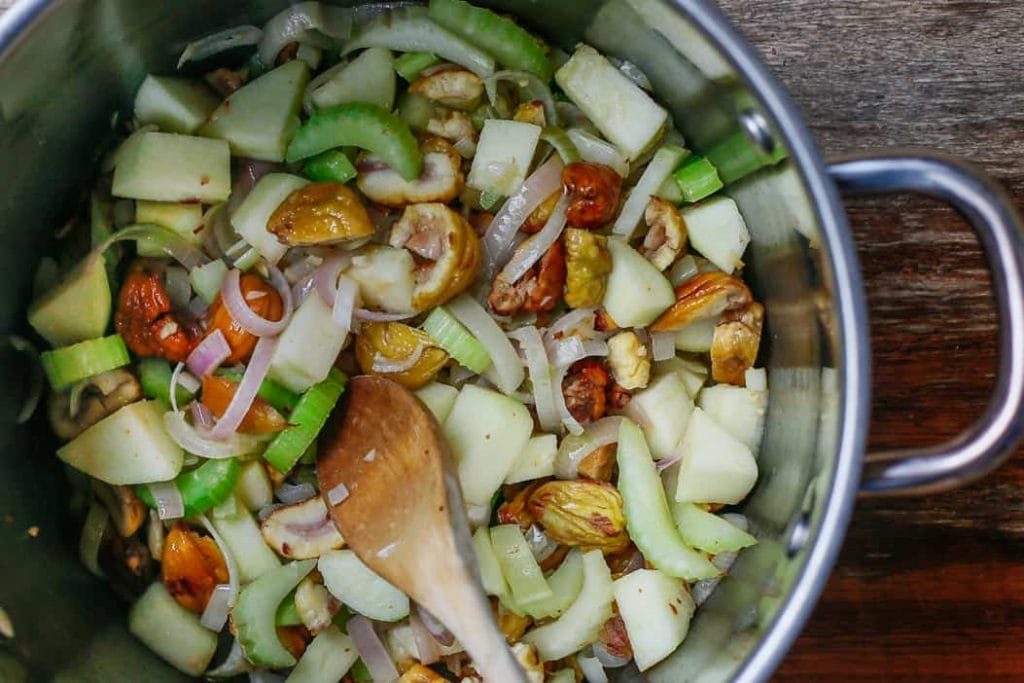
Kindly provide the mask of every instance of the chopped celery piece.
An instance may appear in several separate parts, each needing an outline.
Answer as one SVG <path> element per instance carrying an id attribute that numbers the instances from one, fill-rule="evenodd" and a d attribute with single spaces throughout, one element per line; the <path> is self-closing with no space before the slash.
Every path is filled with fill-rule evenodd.
<path id="1" fill-rule="evenodd" d="M 466 183 L 470 187 L 504 196 L 511 196 L 520 188 L 529 170 L 542 129 L 538 126 L 524 122 L 495 119 L 487 119 L 484 124 Z"/>
<path id="2" fill-rule="evenodd" d="M 675 522 L 682 538 L 687 545 L 714 555 L 722 552 L 739 550 L 756 544 L 756 539 L 748 533 L 732 524 L 724 518 L 707 511 L 693 503 L 673 502 L 672 509 Z"/>
<path id="3" fill-rule="evenodd" d="M 283 413 L 287 414 L 295 408 L 301 397 L 298 393 L 292 391 L 270 378 L 265 378 L 259 387 L 258 396 L 264 400 L 277 410 Z M 221 375 L 239 383 L 244 375 L 236 372 L 225 372 Z"/>
<path id="4" fill-rule="evenodd" d="M 337 149 L 331 149 L 311 158 L 306 162 L 303 168 L 303 173 L 306 177 L 315 182 L 331 182 L 346 183 L 356 177 L 357 173 L 354 166 L 345 153 Z"/>
<path id="5" fill-rule="evenodd" d="M 280 604 L 277 609 L 275 615 L 275 626 L 297 626 L 303 623 L 298 613 L 294 598 L 296 592 L 293 590 Z"/>
<path id="6" fill-rule="evenodd" d="M 428 52 L 408 52 L 396 59 L 394 63 L 394 69 L 400 76 L 408 82 L 413 82 L 423 70 L 440 62 L 440 60 L 435 54 Z"/>
<path id="7" fill-rule="evenodd" d="M 530 607 L 554 598 L 553 592 L 536 561 L 518 525 L 509 524 L 495 527 L 490 530 L 492 546 L 505 579 L 510 589 L 515 603 L 523 609 L 529 611 Z"/>
<path id="8" fill-rule="evenodd" d="M 49 351 L 42 352 L 40 358 L 42 366 L 53 389 L 59 391 L 77 382 L 113 369 L 126 365 L 130 362 L 128 351 L 120 335 L 113 335 L 92 339 Z"/>
<path id="9" fill-rule="evenodd" d="M 230 151 L 227 141 L 158 132 L 135 133 L 122 147 L 117 157 L 112 186 L 112 196 L 156 201 L 217 203 L 227 199 L 231 192 Z"/>
<path id="10" fill-rule="evenodd" d="M 184 517 L 190 517 L 201 514 L 222 503 L 232 494 L 239 476 L 240 466 L 235 458 L 205 460 L 198 468 L 180 474 L 174 481 L 184 503 Z M 155 502 L 147 485 L 139 485 L 136 490 L 141 500 L 149 507 L 156 509 Z"/>
<path id="11" fill-rule="evenodd" d="M 190 282 L 194 290 L 208 304 L 212 304 L 219 294 L 221 288 L 229 269 L 223 260 L 218 259 L 206 264 L 197 266 L 191 269 L 189 275 Z"/>
<path id="12" fill-rule="evenodd" d="M 234 498 L 228 498 L 224 503 L 213 511 L 210 520 L 235 560 L 238 569 L 239 579 L 242 583 L 251 582 L 280 566 L 280 561 L 274 552 L 266 545 L 259 527 L 250 512 Z M 275 610 L 284 595 L 274 603 Z"/>
<path id="13" fill-rule="evenodd" d="M 632 647 L 636 665 L 640 671 L 645 671 L 675 651 L 687 634 L 695 606 L 685 582 L 656 570 L 639 569 L 618 579 L 613 584 L 615 599 Z"/>
<path id="14" fill-rule="evenodd" d="M 336 626 L 331 626 L 318 634 L 308 646 L 297 664 L 287 678 L 285 683 L 335 683 L 343 678 L 356 662 L 359 656 L 353 641 Z"/>
<path id="15" fill-rule="evenodd" d="M 57 451 L 58 457 L 71 466 L 104 482 L 115 485 L 127 485 L 168 481 L 179 475 L 184 459 L 184 452 L 166 431 L 163 420 L 164 406 L 160 401 L 148 400 L 128 404 L 90 427 Z"/>
<path id="16" fill-rule="evenodd" d="M 304 178 L 285 173 L 270 173 L 260 179 L 231 216 L 231 223 L 240 237 L 253 247 L 270 263 L 277 263 L 288 248 L 279 242 L 274 234 L 267 230 L 268 223 L 273 213 L 288 196 L 310 182 Z M 236 262 L 236 267 L 243 268 Z"/>
<path id="17" fill-rule="evenodd" d="M 157 76 L 148 74 L 137 91 L 133 109 L 134 116 L 142 125 L 155 124 L 162 130 L 173 133 L 192 134 L 202 125 L 209 115 L 219 105 L 219 100 L 211 90 L 202 83 L 180 78 Z"/>
<path id="18" fill-rule="evenodd" d="M 412 130 L 421 131 L 425 130 L 437 111 L 437 106 L 431 100 L 417 93 L 404 92 L 399 99 L 397 109 L 397 114 L 400 119 L 410 126 Z"/>
<path id="19" fill-rule="evenodd" d="M 611 141 L 631 160 L 637 159 L 658 139 L 667 122 L 667 112 L 639 87 L 625 76 L 602 55 L 588 45 L 580 45 L 570 60 L 557 71 L 554 78 L 570 98 L 597 127 L 605 138 Z"/>
<path id="20" fill-rule="evenodd" d="M 484 372 L 491 364 L 491 358 L 485 346 L 481 343 L 444 307 L 436 307 L 424 321 L 421 328 L 458 362 L 478 374 Z"/>
<path id="21" fill-rule="evenodd" d="M 199 245 L 202 241 L 202 206 L 198 203 L 154 202 L 139 200 L 136 204 L 135 223 L 160 225 L 171 230 L 192 245 Z M 144 236 L 136 241 L 137 252 L 140 256 L 163 257 L 166 253 L 159 241 Z"/>
<path id="22" fill-rule="evenodd" d="M 707 158 L 696 155 L 691 155 L 673 172 L 672 176 L 682 195 L 682 199 L 687 202 L 696 202 L 707 197 L 716 192 L 724 186 L 715 167 Z"/>
<path id="23" fill-rule="evenodd" d="M 337 369 L 332 368 L 327 378 L 309 389 L 297 402 L 289 418 L 290 426 L 275 437 L 263 455 L 264 459 L 282 473 L 288 472 L 315 440 L 345 388 L 346 376 Z"/>
<path id="24" fill-rule="evenodd" d="M 352 102 L 316 112 L 297 131 L 288 148 L 286 161 L 291 162 L 312 157 L 324 151 L 342 146 L 353 146 L 368 150 L 380 157 L 392 168 L 409 181 L 418 178 L 422 170 L 422 154 L 407 124 L 389 111 L 377 105 L 363 102 Z"/>
<path id="25" fill-rule="evenodd" d="M 618 487 L 624 501 L 624 512 L 630 537 L 647 560 L 657 568 L 669 575 L 691 581 L 714 577 L 721 573 L 704 555 L 685 546 L 672 518 L 662 483 L 640 427 L 625 418 L 619 428 L 617 456 L 619 471 Z"/>
<path id="26" fill-rule="evenodd" d="M 553 125 L 548 125 L 542 131 L 540 139 L 552 146 L 562 160 L 564 164 L 568 164 L 578 162 L 582 160 L 580 153 L 574 142 L 563 129 Z"/>
<path id="27" fill-rule="evenodd" d="M 443 426 L 443 431 L 457 463 L 459 478 L 465 499 L 470 505 L 484 506 L 488 504 L 526 445 L 533 430 L 533 420 L 525 406 L 515 399 L 494 391 L 470 384 L 465 384 Z"/>
<path id="28" fill-rule="evenodd" d="M 203 626 L 198 615 L 181 606 L 169 593 L 162 582 L 156 580 L 131 607 L 128 618 L 128 630 L 136 637 L 171 665 L 189 676 L 201 676 L 208 666 L 217 648 L 217 634 Z"/>
<path id="29" fill-rule="evenodd" d="M 432 20 L 495 57 L 499 63 L 512 69 L 527 71 L 535 74 L 546 81 L 550 80 L 552 71 L 545 48 L 535 37 L 512 20 L 498 15 L 490 10 L 472 5 L 461 0 L 431 0 L 429 4 L 429 16 Z"/>
<path id="30" fill-rule="evenodd" d="M 292 60 L 248 83 L 235 92 L 211 114 L 208 121 L 198 132 L 202 136 L 222 139 L 228 141 L 233 155 L 274 162 L 283 162 L 288 143 L 298 126 L 303 93 L 309 78 L 309 67 L 303 60 Z"/>
<path id="31" fill-rule="evenodd" d="M 508 588 L 492 544 L 489 528 L 485 526 L 477 529 L 473 536 L 473 544 L 481 575 L 481 582 L 486 594 L 505 600 L 508 595 Z"/>
<path id="32" fill-rule="evenodd" d="M 104 259 L 86 257 L 58 284 L 33 301 L 28 310 L 28 320 L 33 329 L 54 346 L 64 346 L 102 336 L 109 322 L 112 306 L 112 297 Z"/>
<path id="33" fill-rule="evenodd" d="M 592 550 L 583 554 L 583 584 L 578 596 L 564 613 L 556 620 L 527 632 L 521 641 L 536 647 L 542 661 L 550 661 L 569 656 L 596 640 L 602 627 L 613 614 L 613 585 L 609 569 L 600 550 Z"/>
<path id="34" fill-rule="evenodd" d="M 389 50 L 382 48 L 371 48 L 366 50 L 348 64 L 342 67 L 324 83 L 311 92 L 310 98 L 317 109 L 332 107 L 347 103 L 360 102 L 375 104 L 387 110 L 393 108 L 396 89 L 396 79 L 393 59 Z"/>
<path id="35" fill-rule="evenodd" d="M 320 556 L 318 563 L 318 569 L 324 580 L 324 585 L 332 595 L 351 609 L 369 618 L 386 622 L 396 622 L 408 616 L 410 608 L 409 598 L 398 589 L 370 569 L 350 550 L 329 550 Z"/>
<path id="36" fill-rule="evenodd" d="M 746 176 L 765 166 L 773 163 L 778 160 L 777 155 L 767 154 L 756 145 L 744 131 L 737 131 L 718 142 L 706 151 L 706 157 L 716 169 L 722 182 L 729 184 Z"/>
<path id="37" fill-rule="evenodd" d="M 443 59 L 463 66 L 483 77 L 494 71 L 495 65 L 493 57 L 430 19 L 426 7 L 404 7 L 381 13 L 379 17 L 353 36 L 345 46 L 342 55 L 367 47 L 382 47 L 403 52 L 433 52 Z"/>
<path id="38" fill-rule="evenodd" d="M 258 666 L 281 668 L 296 665 L 296 660 L 281 643 L 275 630 L 275 615 L 280 603 L 315 566 L 316 560 L 303 560 L 289 563 L 269 571 L 262 576 L 243 588 L 231 613 L 231 621 L 235 628 L 238 641 L 247 659 Z"/>
<path id="39" fill-rule="evenodd" d="M 560 566 L 547 578 L 547 582 L 552 592 L 552 597 L 546 600 L 538 601 L 522 607 L 524 612 L 537 619 L 559 617 L 567 610 L 580 594 L 582 588 L 584 575 L 583 566 L 583 558 L 579 549 L 573 549 L 566 557 Z"/>

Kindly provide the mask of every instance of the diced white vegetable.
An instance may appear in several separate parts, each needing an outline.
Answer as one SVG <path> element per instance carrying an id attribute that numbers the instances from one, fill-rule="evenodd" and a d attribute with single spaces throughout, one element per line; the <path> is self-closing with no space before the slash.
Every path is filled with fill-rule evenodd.
<path id="1" fill-rule="evenodd" d="M 414 285 L 414 259 L 407 249 L 380 246 L 354 257 L 346 274 L 358 283 L 364 305 L 392 312 L 413 312 L 412 300 Z"/>
<path id="2" fill-rule="evenodd" d="M 708 372 L 707 366 L 697 361 L 676 357 L 654 363 L 653 368 L 653 373 L 655 377 L 674 372 L 682 382 L 691 398 L 695 398 L 707 380 Z"/>
<path id="3" fill-rule="evenodd" d="M 134 116 L 143 125 L 154 124 L 164 131 L 172 133 L 192 134 L 201 126 L 209 115 L 219 105 L 219 100 L 213 92 L 203 84 L 187 79 L 149 75 L 143 81 L 137 92 L 133 109 Z"/>
<path id="4" fill-rule="evenodd" d="M 667 121 L 667 112 L 646 93 L 614 67 L 605 57 L 587 45 L 580 45 L 570 60 L 555 73 L 555 80 L 572 100 L 597 127 L 606 138 L 611 141 L 631 159 L 636 159 L 658 139 Z"/>
<path id="5" fill-rule="evenodd" d="M 394 104 L 396 81 L 393 58 L 389 50 L 381 48 L 368 48 L 312 92 L 311 99 L 316 108 L 326 108 L 350 102 L 366 102 L 376 104 L 390 111 Z"/>
<path id="6" fill-rule="evenodd" d="M 235 493 L 242 505 L 250 511 L 257 511 L 273 503 L 273 490 L 269 477 L 261 459 L 257 459 L 242 464 L 235 488 Z"/>
<path id="7" fill-rule="evenodd" d="M 750 240 L 748 229 L 734 201 L 727 197 L 714 197 L 698 204 L 684 209 L 680 212 L 686 225 L 691 247 L 725 272 L 731 273 L 742 264 L 742 256 Z"/>
<path id="8" fill-rule="evenodd" d="M 171 480 L 181 471 L 185 453 L 170 436 L 164 427 L 163 418 L 164 408 L 158 400 L 147 400 L 126 405 L 87 429 L 57 451 L 58 457 L 67 464 L 99 480 L 116 485 L 130 485 Z"/>
<path id="9" fill-rule="evenodd" d="M 724 518 L 707 511 L 692 503 L 673 502 L 671 506 L 676 525 L 684 541 L 692 547 L 716 555 L 722 552 L 735 551 L 756 544 L 756 539 L 744 530 L 734 525 Z"/>
<path id="10" fill-rule="evenodd" d="M 662 273 L 622 238 L 610 236 L 608 244 L 612 259 L 612 270 L 609 276 L 603 304 L 607 312 L 620 327 L 643 327 L 649 325 L 663 312 L 676 302 L 675 294 L 671 285 Z"/>
<path id="11" fill-rule="evenodd" d="M 763 368 L 748 368 L 744 374 L 745 383 L 747 388 L 756 391 L 767 391 L 767 371 Z"/>
<path id="12" fill-rule="evenodd" d="M 205 264 L 194 267 L 189 271 L 189 278 L 192 288 L 207 304 L 211 304 L 216 300 L 228 272 L 227 264 L 221 258 Z"/>
<path id="13" fill-rule="evenodd" d="M 193 245 L 201 244 L 203 237 L 201 228 L 203 212 L 201 203 L 154 202 L 141 200 L 136 203 L 136 222 L 140 224 L 157 224 L 172 230 Z M 165 251 L 148 238 L 137 240 L 137 252 L 140 256 L 161 257 L 166 255 Z"/>
<path id="14" fill-rule="evenodd" d="M 678 452 L 691 414 L 694 409 L 694 403 L 683 382 L 676 373 L 669 373 L 657 378 L 646 388 L 634 394 L 624 410 L 625 414 L 641 426 L 654 459 L 659 460 L 673 455 Z"/>
<path id="15" fill-rule="evenodd" d="M 749 448 L 722 428 L 700 408 L 696 408 L 691 415 L 681 446 L 681 459 L 673 469 L 678 469 L 675 500 L 684 502 L 734 504 L 743 500 L 756 483 L 758 472 L 756 462 Z"/>
<path id="16" fill-rule="evenodd" d="M 760 447 L 765 421 L 768 399 L 768 392 L 723 384 L 704 388 L 698 398 L 698 403 L 707 415 L 750 449 L 755 455 Z"/>
<path id="17" fill-rule="evenodd" d="M 676 350 L 694 353 L 706 353 L 710 350 L 713 340 L 714 330 L 719 321 L 717 317 L 696 321 L 679 330 L 675 337 Z"/>
<path id="18" fill-rule="evenodd" d="M 278 241 L 276 236 L 267 230 L 268 223 L 274 212 L 289 195 L 308 184 L 308 180 L 294 175 L 283 173 L 271 173 L 261 178 L 231 216 L 231 222 L 236 231 L 246 242 L 252 246 L 270 263 L 276 263 L 288 248 Z"/>
<path id="19" fill-rule="evenodd" d="M 471 505 L 489 505 L 491 497 L 501 484 L 525 447 L 533 430 L 533 419 L 523 404 L 497 392 L 467 384 L 463 388 L 444 424 L 443 431 L 458 464 L 458 472 L 465 499 Z"/>
<path id="20" fill-rule="evenodd" d="M 517 191 L 525 179 L 534 155 L 541 131 L 540 127 L 532 124 L 509 120 L 487 119 L 482 129 L 470 172 L 467 179 L 468 185 L 479 190 L 491 192 L 503 196 L 510 196 Z"/>
<path id="21" fill-rule="evenodd" d="M 211 661 L 217 648 L 217 634 L 201 625 L 199 616 L 181 606 L 169 593 L 161 581 L 155 581 L 132 606 L 128 618 L 128 628 L 131 633 L 171 665 L 189 676 L 201 676 Z"/>
<path id="22" fill-rule="evenodd" d="M 323 577 L 325 586 L 331 594 L 351 609 L 372 619 L 389 622 L 395 622 L 409 615 L 410 604 L 407 596 L 368 567 L 350 550 L 334 550 L 326 553 L 319 558 L 317 567 Z"/>
<path id="23" fill-rule="evenodd" d="M 510 594 L 494 550 L 489 531 L 485 525 L 474 531 L 473 540 L 474 549 L 481 572 L 481 582 L 486 594 L 503 599 Z"/>
<path id="24" fill-rule="evenodd" d="M 332 310 L 314 293 L 307 297 L 295 312 L 279 339 L 270 363 L 269 376 L 295 392 L 302 393 L 313 385 L 326 379 L 345 342 L 332 318 Z"/>
<path id="25" fill-rule="evenodd" d="M 617 579 L 613 585 L 615 599 L 633 650 L 635 662 L 640 671 L 645 671 L 672 653 L 686 637 L 695 607 L 684 582 L 656 570 L 640 569 Z"/>
<path id="26" fill-rule="evenodd" d="M 439 382 L 433 381 L 415 391 L 416 396 L 425 404 L 440 424 L 444 423 L 452 409 L 459 392 L 457 388 Z"/>
<path id="27" fill-rule="evenodd" d="M 304 91 L 309 78 L 309 66 L 301 60 L 292 60 L 248 83 L 235 92 L 211 114 L 209 121 L 198 131 L 201 136 L 225 139 L 230 144 L 232 155 L 275 162 L 284 161 L 287 146 L 299 125 L 299 112 Z"/>
<path id="28" fill-rule="evenodd" d="M 681 189 L 676 181 L 670 175 L 660 186 L 655 194 L 658 197 L 673 204 L 679 204 L 683 201 L 683 197 Z"/>
<path id="29" fill-rule="evenodd" d="M 530 438 L 525 447 L 505 479 L 505 484 L 512 484 L 554 475 L 554 461 L 557 451 L 557 437 L 552 434 L 542 434 Z"/>
<path id="30" fill-rule="evenodd" d="M 521 641 L 535 646 L 541 659 L 545 661 L 557 660 L 570 655 L 596 640 L 603 624 L 612 616 L 613 588 L 610 571 L 600 550 L 593 550 L 583 554 L 583 584 L 579 594 L 573 603 L 558 619 L 525 634 Z"/>
<path id="31" fill-rule="evenodd" d="M 102 336 L 107 328 L 112 308 L 111 290 L 106 269 L 106 261 L 101 258 L 94 259 L 86 258 L 81 262 L 60 282 L 39 296 L 29 307 L 28 320 L 33 329 L 55 347 L 65 346 Z"/>
<path id="32" fill-rule="evenodd" d="M 146 132 L 133 135 L 118 150 L 111 191 L 114 197 L 159 201 L 216 203 L 226 200 L 231 191 L 230 152 L 227 142 L 171 133 Z"/>
<path id="33" fill-rule="evenodd" d="M 223 505 L 213 511 L 209 516 L 210 521 L 224 542 L 236 563 L 240 582 L 245 583 L 253 581 L 267 572 L 281 565 L 280 560 L 266 544 L 255 520 L 242 503 L 230 497 Z"/>

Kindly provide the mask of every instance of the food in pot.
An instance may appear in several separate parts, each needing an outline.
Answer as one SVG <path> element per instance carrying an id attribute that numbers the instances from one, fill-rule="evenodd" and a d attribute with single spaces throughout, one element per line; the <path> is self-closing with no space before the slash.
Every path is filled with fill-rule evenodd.
<path id="1" fill-rule="evenodd" d="M 677 648 L 697 607 L 688 586 L 721 575 L 717 558 L 757 542 L 721 511 L 742 502 L 754 485 L 766 397 L 764 370 L 757 369 L 765 311 L 743 280 L 742 259 L 749 237 L 735 204 L 711 187 L 692 192 L 692 175 L 712 162 L 683 148 L 664 107 L 589 45 L 563 55 L 508 18 L 458 0 L 431 0 L 427 8 L 398 8 L 371 19 L 311 1 L 293 5 L 267 23 L 245 66 L 230 71 L 206 42 L 208 75 L 193 79 L 150 74 L 137 94 L 134 120 L 122 126 L 111 173 L 97 179 L 83 241 L 90 247 L 30 309 L 28 322 L 50 347 L 41 358 L 52 388 L 48 416 L 62 444 L 56 456 L 91 480 L 80 551 L 85 565 L 132 599 L 129 630 L 167 662 L 191 676 L 281 673 L 296 681 L 478 681 L 474 667 L 444 627 L 359 561 L 333 523 L 327 507 L 346 504 L 344 487 L 323 490 L 315 474 L 318 434 L 343 395 L 347 371 L 386 376 L 414 391 L 438 420 L 456 458 L 482 580 L 502 630 L 530 681 L 568 680 L 632 662 L 645 671 Z M 700 335 L 707 337 L 701 353 L 682 352 Z M 396 498 L 417 495 L 411 480 Z"/>

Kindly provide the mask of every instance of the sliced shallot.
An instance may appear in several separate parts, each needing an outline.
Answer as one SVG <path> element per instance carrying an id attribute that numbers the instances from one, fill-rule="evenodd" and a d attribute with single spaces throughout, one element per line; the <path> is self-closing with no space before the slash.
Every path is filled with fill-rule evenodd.
<path id="1" fill-rule="evenodd" d="M 221 295 L 224 303 L 232 317 L 244 330 L 260 337 L 275 336 L 285 329 L 291 316 L 293 304 L 291 288 L 279 270 L 270 265 L 271 282 L 282 298 L 283 313 L 280 319 L 276 321 L 267 320 L 252 311 L 241 292 L 240 281 L 241 272 L 236 268 L 229 271 L 222 286 Z"/>
<path id="2" fill-rule="evenodd" d="M 261 337 L 256 345 L 248 366 L 226 410 L 211 431 L 211 436 L 215 439 L 225 439 L 234 434 L 252 405 L 269 368 L 271 358 L 277 346 L 277 338 Z"/>
<path id="3" fill-rule="evenodd" d="M 195 348 L 184 362 L 193 374 L 200 377 L 212 373 L 225 360 L 231 355 L 231 349 L 222 330 L 218 328 L 212 333 L 207 335 Z"/>
<path id="4" fill-rule="evenodd" d="M 567 216 L 567 210 L 572 200 L 569 195 L 562 195 L 541 231 L 533 235 L 519 246 L 511 258 L 498 275 L 508 282 L 513 283 L 518 282 L 536 262 L 540 260 L 548 250 L 558 239 L 565 227 Z"/>
<path id="5" fill-rule="evenodd" d="M 370 620 L 364 616 L 358 615 L 351 618 L 347 623 L 347 629 L 355 647 L 375 682 L 393 681 L 399 678 L 399 674 L 394 663 Z"/>

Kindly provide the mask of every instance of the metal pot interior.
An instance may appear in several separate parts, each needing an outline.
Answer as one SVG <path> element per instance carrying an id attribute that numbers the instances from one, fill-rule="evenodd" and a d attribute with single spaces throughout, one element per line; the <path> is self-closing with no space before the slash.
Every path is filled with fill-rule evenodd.
<path id="1" fill-rule="evenodd" d="M 834 270 L 849 273 L 849 246 L 835 236 L 843 232 L 814 154 L 797 122 L 775 107 L 768 111 L 748 84 L 750 72 L 740 75 L 701 32 L 715 14 L 701 3 L 624 0 L 545 3 L 508 1 L 487 4 L 516 13 L 553 43 L 567 49 L 583 39 L 609 55 L 632 61 L 646 73 L 693 150 L 705 151 L 731 140 L 766 167 L 728 185 L 726 191 L 738 203 L 752 235 L 747 274 L 768 312 L 762 362 L 769 368 L 770 403 L 764 442 L 759 458 L 760 482 L 744 508 L 760 541 L 745 552 L 694 621 L 689 635 L 678 652 L 646 675 L 653 681 L 716 680 L 768 676 L 818 593 L 845 525 L 856 478 L 839 452 L 856 453 L 858 443 L 841 443 L 844 376 L 849 377 L 862 342 L 852 338 L 831 292 L 858 289 L 850 279 L 837 286 Z M 114 111 L 124 111 L 146 72 L 171 73 L 180 50 L 189 39 L 240 23 L 260 24 L 285 4 L 282 0 L 139 2 L 131 0 L 25 0 L 6 20 L 0 69 L 0 237 L 0 329 L 22 334 L 34 269 L 94 172 Z M 26 427 L 13 425 L 26 386 L 24 361 L 6 348 L 0 355 L 4 388 L 0 404 L 0 604 L 10 615 L 17 635 L 0 643 L 0 680 L 123 680 L 145 671 L 150 682 L 182 679 L 125 631 L 126 606 L 77 562 L 77 527 L 68 512 L 68 488 L 42 410 Z M 787 150 L 794 160 L 768 164 L 785 140 L 801 142 Z M 765 151 L 749 140 L 760 131 L 773 137 L 775 149 Z M 360 10 L 370 14 L 382 6 L 368 2 Z M 623 669 L 617 675 L 626 681 L 638 675 Z M 761 82 L 761 96 L 773 86 Z"/>

